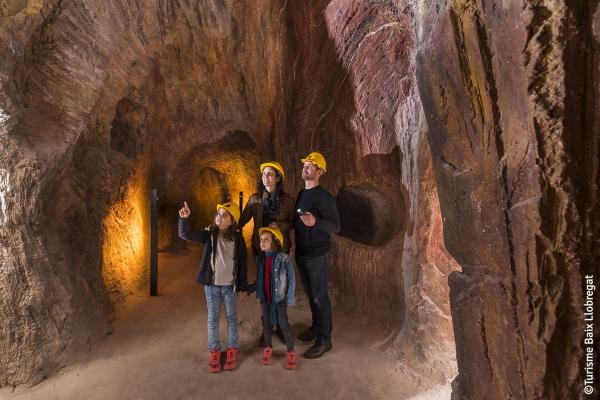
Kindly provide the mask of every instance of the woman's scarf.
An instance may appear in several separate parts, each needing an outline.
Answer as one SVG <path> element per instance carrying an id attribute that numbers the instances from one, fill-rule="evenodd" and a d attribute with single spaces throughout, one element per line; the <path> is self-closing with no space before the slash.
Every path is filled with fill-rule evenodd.
<path id="1" fill-rule="evenodd" d="M 281 191 L 281 187 L 276 187 L 272 193 L 265 191 L 267 195 L 266 197 L 263 197 L 262 201 L 263 215 L 274 222 L 277 218 L 277 215 L 279 211 L 279 199 Z"/>

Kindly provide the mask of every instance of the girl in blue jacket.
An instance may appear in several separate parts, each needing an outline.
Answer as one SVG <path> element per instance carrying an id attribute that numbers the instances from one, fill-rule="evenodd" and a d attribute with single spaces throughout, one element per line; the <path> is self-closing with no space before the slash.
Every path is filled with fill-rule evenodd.
<path id="1" fill-rule="evenodd" d="M 259 231 L 260 247 L 263 253 L 258 258 L 256 277 L 256 281 L 248 287 L 248 294 L 256 290 L 256 297 L 260 300 L 262 313 L 263 335 L 266 346 L 263 352 L 261 363 L 265 365 L 271 365 L 273 324 L 278 324 L 282 331 L 287 349 L 287 354 L 285 368 L 292 370 L 296 369 L 296 354 L 294 350 L 293 335 L 288 322 L 287 306 L 295 306 L 295 275 L 290 256 L 282 251 L 283 236 L 279 228 L 261 227 Z"/>
<path id="2" fill-rule="evenodd" d="M 197 283 L 204 284 L 208 313 L 207 323 L 208 327 L 209 371 L 217 374 L 221 369 L 220 359 L 221 349 L 219 334 L 219 324 L 221 304 L 224 304 L 228 330 L 228 342 L 227 357 L 224 366 L 224 370 L 232 370 L 236 368 L 238 343 L 237 293 L 247 291 L 247 264 L 246 245 L 243 237 L 236 225 L 240 215 L 239 207 L 234 201 L 223 204 L 217 204 L 214 226 L 210 227 L 203 231 L 191 231 L 188 218 L 191 213 L 186 202 L 179 212 L 179 235 L 181 239 L 205 245 L 201 264 L 196 279 Z"/>

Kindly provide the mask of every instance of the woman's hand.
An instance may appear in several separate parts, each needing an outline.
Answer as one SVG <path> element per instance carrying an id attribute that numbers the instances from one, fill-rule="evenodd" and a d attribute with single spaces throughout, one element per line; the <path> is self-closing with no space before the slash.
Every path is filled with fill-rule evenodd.
<path id="1" fill-rule="evenodd" d="M 191 213 L 191 212 L 187 204 L 187 202 L 184 202 L 184 207 L 179 210 L 179 214 L 181 218 L 188 218 Z"/>

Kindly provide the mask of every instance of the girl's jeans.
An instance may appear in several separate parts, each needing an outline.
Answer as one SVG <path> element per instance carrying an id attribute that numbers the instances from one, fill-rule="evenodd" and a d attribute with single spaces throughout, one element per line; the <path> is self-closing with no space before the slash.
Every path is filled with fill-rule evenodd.
<path id="1" fill-rule="evenodd" d="M 205 285 L 205 291 L 208 313 L 208 318 L 207 322 L 208 328 L 208 347 L 209 351 L 220 350 L 219 326 L 221 303 L 224 303 L 226 317 L 228 328 L 228 348 L 238 348 L 238 336 L 237 309 L 237 295 L 233 290 L 233 285 L 224 286 L 210 285 Z"/>

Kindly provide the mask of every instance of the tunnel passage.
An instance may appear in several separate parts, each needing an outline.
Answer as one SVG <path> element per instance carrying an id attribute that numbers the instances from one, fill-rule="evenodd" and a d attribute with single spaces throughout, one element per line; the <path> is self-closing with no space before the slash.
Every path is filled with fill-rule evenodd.
<path id="1" fill-rule="evenodd" d="M 406 211 L 397 195 L 385 192 L 373 184 L 366 183 L 358 185 L 349 185 L 341 187 L 336 196 L 336 203 L 339 211 L 341 226 L 340 235 L 349 238 L 356 242 L 372 246 L 381 246 L 392 240 L 400 232 Z"/>
<path id="2" fill-rule="evenodd" d="M 340 187 L 335 197 L 340 219 L 341 231 L 334 241 L 331 275 L 334 282 L 333 293 L 334 300 L 338 309 L 352 315 L 361 314 L 363 319 L 403 327 L 405 313 L 412 307 L 405 300 L 407 293 L 404 286 L 405 272 L 401 267 L 404 255 L 401 249 L 407 235 L 406 221 L 410 219 L 409 210 L 405 205 L 404 192 L 397 189 L 404 186 L 399 183 L 394 187 L 397 166 L 398 152 L 396 147 L 390 154 L 364 157 L 360 162 L 362 175 L 355 178 L 355 182 L 349 183 Z"/>
<path id="3" fill-rule="evenodd" d="M 244 191 L 247 201 L 247 193 L 253 183 L 251 177 L 238 179 L 232 182 L 237 186 L 230 189 L 227 183 L 232 181 L 228 177 L 228 169 L 220 170 L 218 165 L 199 168 L 198 174 L 192 174 L 188 187 L 182 190 L 181 200 L 173 203 L 172 196 L 168 189 L 159 197 L 158 222 L 158 252 L 169 252 L 176 253 L 186 246 L 186 242 L 178 238 L 178 211 L 183 206 L 183 202 L 186 201 L 192 213 L 189 218 L 191 225 L 195 229 L 203 229 L 214 223 L 215 209 L 216 204 L 232 201 L 239 203 L 239 197 L 233 198 L 239 191 Z M 230 158 L 235 159 L 237 154 L 231 153 Z M 249 228 L 244 230 L 244 234 L 252 227 L 250 222 Z M 235 163 L 230 161 L 229 167 Z"/>
<path id="4" fill-rule="evenodd" d="M 401 268 L 402 252 L 398 249 L 406 234 L 405 220 L 409 217 L 400 193 L 392 189 L 389 184 L 383 183 L 364 182 L 346 185 L 340 188 L 335 198 L 340 218 L 341 230 L 335 241 L 334 258 L 332 272 L 335 280 L 334 299 L 339 309 L 351 314 L 359 313 L 369 320 L 383 322 L 402 327 L 407 305 L 405 299 L 404 277 Z"/>
<path id="5" fill-rule="evenodd" d="M 205 167 L 200 170 L 197 177 L 192 184 L 192 190 L 193 196 L 189 204 L 191 208 L 196 212 L 190 216 L 190 222 L 195 226 L 207 226 L 213 223 L 214 211 L 215 204 L 231 200 L 231 198 L 224 174 L 212 167 Z"/>
<path id="6" fill-rule="evenodd" d="M 215 208 L 216 204 L 231 201 L 239 203 L 239 193 L 243 191 L 245 203 L 255 190 L 259 175 L 258 167 L 260 160 L 255 142 L 248 132 L 240 130 L 226 131 L 216 142 L 201 144 L 181 155 L 171 180 L 163 182 L 159 189 L 160 199 L 159 225 L 165 227 L 159 231 L 159 241 L 165 249 L 175 245 L 175 249 L 182 245 L 177 233 L 178 211 L 186 200 L 192 212 L 190 221 L 195 229 L 201 229 L 214 223 Z M 252 230 L 252 221 L 243 230 L 244 237 L 249 241 Z"/>
<path id="7" fill-rule="evenodd" d="M 446 382 L 455 372 L 446 280 L 451 260 L 443 257 L 443 243 L 430 227 L 441 226 L 433 175 L 427 173 L 431 157 L 425 138 L 427 132 L 415 79 L 415 53 L 420 42 L 413 30 L 414 13 L 409 2 L 347 1 L 282 2 L 269 0 L 262 2 L 239 1 L 187 3 L 144 2 L 144 7 L 122 2 L 91 3 L 45 2 L 41 11 L 32 7 L 6 22 L 12 28 L 0 31 L 1 53 L 0 78 L 9 77 L 9 84 L 0 86 L 0 106 L 8 112 L 8 134 L 0 156 L 10 170 L 8 187 L 17 188 L 15 198 L 7 194 L 8 209 L 16 210 L 7 217 L 9 253 L 3 273 L 10 285 L 10 296 L 0 304 L 11 317 L 1 344 L 10 350 L 0 355 L 0 384 L 31 382 L 57 370 L 75 341 L 84 343 L 105 333 L 89 324 L 86 315 L 103 321 L 99 304 L 118 301 L 144 282 L 147 271 L 148 192 L 151 187 L 160 191 L 159 242 L 166 248 L 176 239 L 177 210 L 185 199 L 191 201 L 196 228 L 202 228 L 218 195 L 236 201 L 238 192 L 253 193 L 261 160 L 279 158 L 288 172 L 297 170 L 300 157 L 317 148 L 325 153 L 331 165 L 322 183 L 331 193 L 340 195 L 343 208 L 362 205 L 357 215 L 343 214 L 345 236 L 333 236 L 331 285 L 338 310 L 359 318 L 388 322 L 394 329 L 387 343 L 416 376 L 428 376 L 435 365 L 438 382 Z M 395 146 L 400 156 L 389 158 L 380 182 L 359 174 L 364 159 L 390 153 Z M 403 194 L 399 215 L 377 215 L 382 205 L 396 204 L 383 188 L 385 182 Z M 293 174 L 288 188 L 293 195 L 303 184 Z M 20 313 L 30 315 L 32 309 L 40 320 L 19 319 Z M 24 342 L 13 341 L 18 332 L 28 332 Z M 22 275 L 33 283 L 27 287 L 19 286 Z M 372 238 L 366 238 L 360 223 L 369 227 Z M 398 226 L 391 226 L 387 218 L 398 219 Z"/>
<path id="8" fill-rule="evenodd" d="M 157 187 L 164 203 L 161 226 L 171 227 L 182 200 L 195 198 L 193 187 L 202 169 L 211 168 L 223 175 L 232 199 L 240 189 L 251 193 L 258 161 L 268 156 L 283 159 L 286 168 L 294 168 L 305 151 L 318 147 L 334 161 L 324 185 L 334 194 L 343 186 L 342 203 L 357 202 L 362 212 L 345 217 L 345 236 L 334 237 L 332 287 L 339 292 L 337 303 L 358 315 L 387 308 L 400 321 L 390 342 L 409 372 L 429 383 L 432 370 L 448 372 L 436 381 L 444 383 L 453 372 L 453 326 L 460 374 L 453 387 L 455 398 L 574 398 L 581 394 L 583 345 L 582 276 L 593 271 L 597 255 L 598 181 L 598 1 L 488 2 L 484 1 L 370 0 L 148 2 L 84 2 L 11 0 L 0 4 L 0 193 L 2 217 L 0 228 L 0 311 L 4 318 L 0 339 L 0 385 L 34 383 L 59 370 L 73 353 L 105 334 L 105 314 L 114 293 L 128 293 L 143 279 L 148 188 Z M 388 153 L 397 145 L 401 156 L 388 179 L 405 192 L 406 228 L 382 246 L 364 244 L 359 220 L 375 217 L 364 189 L 355 188 L 369 179 L 355 179 L 366 156 Z M 255 145 L 229 151 L 214 145 L 224 134 L 238 130 L 250 133 Z M 446 251 L 445 245 L 461 264 L 461 274 Z M 388 230 L 372 226 L 376 239 Z M 451 317 L 447 281 L 451 273 Z"/>

